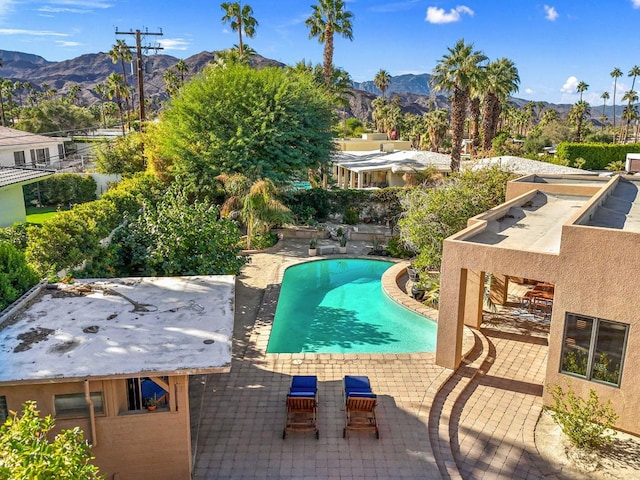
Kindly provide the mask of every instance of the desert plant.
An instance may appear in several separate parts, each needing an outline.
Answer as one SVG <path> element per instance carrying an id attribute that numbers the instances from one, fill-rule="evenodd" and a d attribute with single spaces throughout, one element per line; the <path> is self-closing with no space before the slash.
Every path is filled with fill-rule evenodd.
<path id="1" fill-rule="evenodd" d="M 347 245 L 348 239 L 346 235 L 340 235 L 339 238 L 339 242 L 341 247 L 346 247 Z"/>
<path id="2" fill-rule="evenodd" d="M 617 161 L 613 161 L 606 165 L 605 169 L 611 171 L 617 172 L 624 171 L 626 167 L 625 162 L 621 160 L 615 160 Z"/>
<path id="3" fill-rule="evenodd" d="M 550 392 L 553 399 L 554 420 L 561 428 L 563 432 L 574 446 L 589 451 L 613 444 L 612 428 L 618 416 L 613 409 L 610 399 L 606 404 L 601 403 L 594 389 L 590 389 L 588 401 L 576 395 L 569 384 L 566 391 L 559 385 L 552 386 Z"/>
<path id="4" fill-rule="evenodd" d="M 317 247 L 317 238 L 313 238 L 310 240 L 309 247 L 311 249 L 316 249 Z"/>

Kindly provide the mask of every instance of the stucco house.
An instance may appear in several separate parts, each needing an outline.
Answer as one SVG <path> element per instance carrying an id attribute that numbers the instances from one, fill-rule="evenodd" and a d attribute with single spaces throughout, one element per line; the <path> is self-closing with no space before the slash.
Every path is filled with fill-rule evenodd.
<path id="1" fill-rule="evenodd" d="M 550 309 L 550 327 L 544 397 L 545 404 L 552 404 L 548 385 L 571 383 L 573 390 L 586 399 L 593 388 L 603 402 L 610 400 L 619 417 L 616 428 L 640 435 L 640 418 L 637 414 L 637 401 L 640 396 L 640 316 L 640 299 L 636 291 L 640 281 L 640 178 L 629 176 L 599 177 L 578 176 L 530 175 L 508 182 L 506 203 L 469 220 L 467 228 L 445 240 L 441 273 L 441 291 L 438 324 L 436 364 L 456 369 L 461 363 L 463 325 L 477 328 L 481 324 L 485 274 L 492 274 L 494 290 L 491 295 L 500 303 L 505 303 L 509 282 L 530 279 L 550 286 L 553 293 L 547 294 L 545 306 Z"/>
<path id="2" fill-rule="evenodd" d="M 48 170 L 25 168 L 16 168 L 0 166 L 0 228 L 11 226 L 14 222 L 24 222 L 26 219 L 26 210 L 22 186 L 40 181 L 53 175 L 54 171 Z"/>
<path id="3" fill-rule="evenodd" d="M 80 426 L 91 444 L 96 463 L 107 479 L 130 480 L 148 479 L 161 480 L 188 479 L 191 475 L 192 462 L 188 378 L 192 374 L 229 372 L 231 363 L 231 347 L 234 317 L 235 277 L 223 275 L 161 278 L 134 278 L 81 280 L 69 285 L 60 284 L 40 285 L 0 316 L 0 421 L 4 421 L 9 410 L 20 411 L 24 401 L 35 400 L 42 414 L 54 415 L 57 429 Z M 158 404 L 156 411 L 148 410 L 151 398 Z"/>
<path id="4" fill-rule="evenodd" d="M 59 164 L 66 156 L 65 152 L 64 141 L 69 139 L 62 137 L 48 137 L 6 127 L 0 127 L 0 166 L 19 167 L 29 166 L 35 168 L 50 168 Z"/>

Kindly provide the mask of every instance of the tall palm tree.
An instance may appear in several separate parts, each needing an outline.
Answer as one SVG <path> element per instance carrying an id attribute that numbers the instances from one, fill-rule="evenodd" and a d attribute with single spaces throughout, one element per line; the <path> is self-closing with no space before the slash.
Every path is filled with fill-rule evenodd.
<path id="1" fill-rule="evenodd" d="M 579 101 L 582 101 L 583 99 L 583 92 L 587 91 L 589 86 L 586 82 L 582 81 L 580 81 L 577 86 L 576 89 L 577 91 L 580 95 Z"/>
<path id="2" fill-rule="evenodd" d="M 326 84 L 329 85 L 331 81 L 334 47 L 334 34 L 338 34 L 350 40 L 353 40 L 352 24 L 353 14 L 345 9 L 345 2 L 342 0 L 318 0 L 318 5 L 312 5 L 312 15 L 306 19 L 305 24 L 309 29 L 309 38 L 317 37 L 320 43 L 324 43 L 323 64 L 324 79 Z"/>
<path id="3" fill-rule="evenodd" d="M 574 104 L 569 114 L 569 119 L 576 124 L 576 141 L 581 143 L 582 128 L 584 121 L 589 114 L 590 116 L 590 107 L 588 102 L 580 100 Z"/>
<path id="4" fill-rule="evenodd" d="M 616 67 L 609 75 L 614 79 L 613 94 L 613 122 L 614 140 L 615 142 L 616 108 L 616 97 L 617 83 L 617 79 L 623 75 L 622 71 Z"/>
<path id="5" fill-rule="evenodd" d="M 4 106 L 4 84 L 6 80 L 1 77 L 0 78 L 0 114 L 1 126 L 6 127 L 5 111 Z"/>
<path id="6" fill-rule="evenodd" d="M 424 122 L 429 138 L 430 143 L 429 150 L 439 152 L 440 147 L 442 144 L 449 125 L 449 112 L 444 109 L 438 109 L 436 110 L 431 110 L 424 115 Z"/>
<path id="7" fill-rule="evenodd" d="M 386 70 L 382 69 L 377 72 L 374 78 L 374 85 L 382 92 L 382 96 L 385 97 L 385 91 L 387 90 L 391 80 L 389 73 Z"/>
<path id="8" fill-rule="evenodd" d="M 604 124 L 606 120 L 606 116 L 605 112 L 606 106 L 606 101 L 610 98 L 609 94 L 607 91 L 603 92 L 600 98 L 604 99 L 603 100 L 603 108 L 601 117 L 602 123 L 602 129 L 604 129 Z"/>
<path id="9" fill-rule="evenodd" d="M 257 25 L 258 27 L 258 22 L 253 15 L 252 7 L 248 5 L 241 6 L 241 2 L 223 2 L 220 6 L 223 11 L 225 12 L 222 18 L 222 23 L 228 23 L 233 31 L 238 31 L 239 39 L 238 49 L 241 57 L 243 56 L 245 50 L 242 37 L 243 33 L 249 38 L 253 38 L 255 35 Z"/>
<path id="10" fill-rule="evenodd" d="M 99 83 L 93 88 L 93 92 L 101 98 L 100 104 L 100 108 L 102 123 L 104 128 L 106 128 L 106 119 L 105 112 L 104 101 L 109 99 L 109 89 L 107 85 L 103 83 Z"/>
<path id="11" fill-rule="evenodd" d="M 184 84 L 186 74 L 188 74 L 190 69 L 186 62 L 182 59 L 181 59 L 176 63 L 175 67 L 176 71 L 180 74 L 181 84 Z"/>
<path id="12" fill-rule="evenodd" d="M 474 50 L 473 44 L 465 44 L 464 39 L 460 39 L 453 48 L 448 48 L 449 53 L 443 56 L 434 69 L 430 80 L 433 90 L 452 92 L 451 104 L 452 108 L 452 137 L 451 170 L 455 172 L 460 170 L 460 151 L 462 144 L 467 106 L 468 106 L 470 85 L 482 67 L 481 64 L 488 59 L 481 51 Z"/>
<path id="13" fill-rule="evenodd" d="M 487 65 L 484 77 L 486 94 L 484 95 L 482 118 L 483 150 L 488 151 L 491 149 L 492 141 L 496 133 L 499 120 L 502 110 L 502 103 L 506 101 L 510 95 L 518 90 L 518 86 L 520 82 L 518 71 L 513 61 L 506 58 L 502 58 L 491 62 Z"/>
<path id="14" fill-rule="evenodd" d="M 628 139 L 628 131 L 631 121 L 635 119 L 633 112 L 637 110 L 633 104 L 638 101 L 638 94 L 635 90 L 630 90 L 624 94 L 622 98 L 623 101 L 628 101 L 628 103 L 625 107 L 623 116 L 625 120 L 625 126 L 621 135 L 621 141 L 624 142 Z"/>
<path id="15" fill-rule="evenodd" d="M 121 79 L 123 85 L 128 86 L 126 64 L 131 62 L 133 58 L 130 50 L 125 41 L 117 38 L 116 43 L 108 53 L 109 56 L 114 64 L 120 62 L 122 73 Z M 127 98 L 126 103 L 126 108 L 127 114 L 133 107 L 133 105 L 130 106 Z"/>
<path id="16" fill-rule="evenodd" d="M 116 103 L 118 107 L 119 113 L 122 132 L 123 136 L 125 133 L 125 125 L 123 112 L 122 99 L 122 92 L 124 85 L 124 81 L 122 76 L 113 72 L 106 78 L 110 98 L 116 98 Z"/>
<path id="17" fill-rule="evenodd" d="M 634 90 L 636 78 L 640 75 L 640 68 L 637 64 L 629 71 L 628 76 L 632 77 L 632 83 L 629 93 L 636 93 Z M 632 119 L 630 116 L 627 116 L 625 124 L 624 133 L 625 142 L 627 138 L 629 126 Z M 628 110 L 630 110 L 633 102 L 633 96 L 627 95 L 628 103 Z"/>

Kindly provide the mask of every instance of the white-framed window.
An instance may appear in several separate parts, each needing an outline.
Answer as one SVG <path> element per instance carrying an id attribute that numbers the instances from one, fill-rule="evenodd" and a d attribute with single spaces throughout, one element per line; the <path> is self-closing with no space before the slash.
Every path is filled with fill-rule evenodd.
<path id="1" fill-rule="evenodd" d="M 564 337 L 561 359 L 560 371 L 589 380 L 610 385 L 619 386 L 621 379 L 629 327 L 628 324 L 592 317 L 570 313 L 566 313 Z"/>
<path id="2" fill-rule="evenodd" d="M 75 393 L 73 394 L 62 394 L 54 396 L 54 406 L 56 416 L 89 416 L 89 406 L 86 401 L 84 393 Z M 90 397 L 93 403 L 95 414 L 104 414 L 104 408 L 102 392 L 91 392 Z"/>
<path id="3" fill-rule="evenodd" d="M 26 164 L 25 152 L 23 151 L 15 151 L 14 154 L 14 158 L 15 166 L 25 166 Z"/>
<path id="4" fill-rule="evenodd" d="M 4 424 L 4 423 L 8 417 L 9 413 L 7 407 L 6 396 L 1 396 L 0 394 L 0 425 Z"/>

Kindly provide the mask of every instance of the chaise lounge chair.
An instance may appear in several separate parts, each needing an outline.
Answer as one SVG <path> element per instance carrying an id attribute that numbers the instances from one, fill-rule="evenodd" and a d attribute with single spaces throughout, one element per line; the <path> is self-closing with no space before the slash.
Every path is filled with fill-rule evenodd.
<path id="1" fill-rule="evenodd" d="M 291 386 L 286 400 L 287 406 L 287 410 L 285 427 L 281 438 L 285 439 L 287 434 L 293 431 L 313 431 L 317 440 L 319 437 L 319 431 L 317 427 L 317 376 L 293 376 Z"/>
<path id="2" fill-rule="evenodd" d="M 377 395 L 372 392 L 368 377 L 364 376 L 344 376 L 344 383 L 345 407 L 345 426 L 343 430 L 343 438 L 346 438 L 348 430 L 366 430 L 374 432 L 378 440 L 380 437 L 375 410 L 377 403 Z"/>

